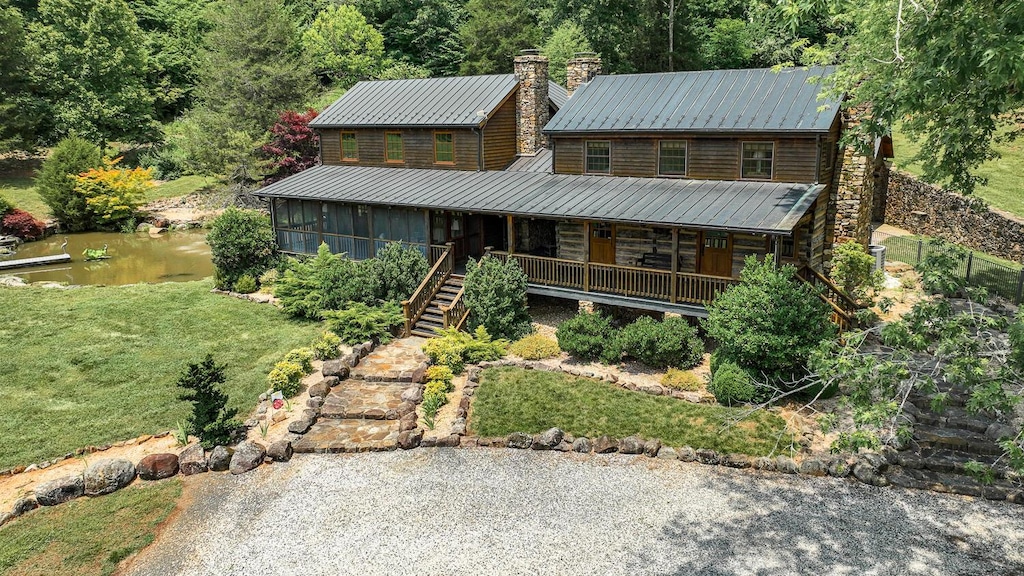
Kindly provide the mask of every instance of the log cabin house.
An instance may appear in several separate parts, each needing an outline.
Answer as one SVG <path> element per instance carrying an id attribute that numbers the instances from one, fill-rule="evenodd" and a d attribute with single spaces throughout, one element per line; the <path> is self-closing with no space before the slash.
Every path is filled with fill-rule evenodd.
<path id="1" fill-rule="evenodd" d="M 388 242 L 399 241 L 422 250 L 434 267 L 406 308 L 408 332 L 431 336 L 431 328 L 461 324 L 467 313 L 462 303 L 459 271 L 468 258 L 493 257 L 516 260 L 530 278 L 530 293 L 702 317 L 705 303 L 736 281 L 746 256 L 769 257 L 799 265 L 803 279 L 820 285 L 838 323 L 850 323 L 853 304 L 823 275 L 834 244 L 841 241 L 867 242 L 874 188 L 884 181 L 888 143 L 879 143 L 872 159 L 839 144 L 848 123 L 837 99 L 823 98 L 819 79 L 831 73 L 829 68 L 734 70 L 601 76 L 599 58 L 583 53 L 568 62 L 568 88 L 549 81 L 547 59 L 530 50 L 515 58 L 513 74 L 466 77 L 360 82 L 310 123 L 321 135 L 321 164 L 258 191 L 271 202 L 271 215 L 281 251 L 312 254 L 322 242 L 354 259 L 368 258 Z"/>

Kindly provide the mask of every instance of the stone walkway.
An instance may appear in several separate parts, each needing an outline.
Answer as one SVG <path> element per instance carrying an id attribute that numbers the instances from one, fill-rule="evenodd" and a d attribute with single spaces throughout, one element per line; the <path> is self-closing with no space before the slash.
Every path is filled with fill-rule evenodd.
<path id="1" fill-rule="evenodd" d="M 415 401 L 422 392 L 421 387 L 427 359 L 421 350 L 423 338 L 406 338 L 378 348 L 360 360 L 348 377 L 331 388 L 320 409 L 319 420 L 294 445 L 295 451 L 305 453 L 328 453 L 384 451 L 397 449 L 400 432 L 416 427 Z"/>

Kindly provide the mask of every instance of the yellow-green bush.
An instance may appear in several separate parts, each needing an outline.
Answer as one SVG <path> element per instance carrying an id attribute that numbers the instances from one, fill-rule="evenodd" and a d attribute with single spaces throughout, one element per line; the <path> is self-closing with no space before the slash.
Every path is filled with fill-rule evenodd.
<path id="1" fill-rule="evenodd" d="M 341 338 L 332 332 L 326 330 L 312 342 L 311 348 L 316 359 L 325 360 L 336 358 L 339 352 L 339 347 L 341 343 Z"/>
<path id="2" fill-rule="evenodd" d="M 426 383 L 424 391 L 424 395 L 439 394 L 446 394 L 454 390 L 454 387 L 452 383 L 439 380 L 431 380 Z"/>
<path id="3" fill-rule="evenodd" d="M 285 355 L 284 361 L 294 363 L 300 366 L 303 376 L 310 374 L 313 370 L 312 361 L 314 357 L 314 353 L 309 347 L 305 347 L 292 350 Z"/>
<path id="4" fill-rule="evenodd" d="M 693 372 L 689 370 L 683 370 L 671 367 L 661 379 L 661 384 L 672 389 L 686 391 L 699 391 L 703 386 L 703 380 Z"/>
<path id="5" fill-rule="evenodd" d="M 454 378 L 454 375 L 452 371 L 449 367 L 442 365 L 437 365 L 435 366 L 430 366 L 426 372 L 426 377 L 427 381 L 441 381 L 447 383 L 451 383 Z"/>
<path id="6" fill-rule="evenodd" d="M 509 348 L 510 353 L 527 360 L 540 360 L 554 357 L 560 354 L 561 350 L 556 340 L 538 333 L 533 333 L 511 344 Z"/>
<path id="7" fill-rule="evenodd" d="M 301 381 L 304 374 L 301 366 L 294 362 L 286 361 L 282 361 L 277 363 L 267 376 L 267 380 L 271 389 L 280 391 L 286 397 L 291 397 L 298 393 L 301 386 Z"/>
<path id="8" fill-rule="evenodd" d="M 439 331 L 439 336 L 427 341 L 422 348 L 434 365 L 447 366 L 453 374 L 460 374 L 464 369 L 466 362 L 475 363 L 500 359 L 507 352 L 508 342 L 504 340 L 493 340 L 482 326 L 477 328 L 473 335 L 451 328 Z"/>

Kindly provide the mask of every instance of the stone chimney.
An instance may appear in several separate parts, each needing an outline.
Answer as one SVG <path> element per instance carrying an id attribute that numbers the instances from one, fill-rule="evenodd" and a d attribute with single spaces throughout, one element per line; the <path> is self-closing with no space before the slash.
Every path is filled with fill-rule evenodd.
<path id="1" fill-rule="evenodd" d="M 595 52 L 577 52 L 572 59 L 567 61 L 567 90 L 570 97 L 578 89 L 580 85 L 588 82 L 601 73 L 601 59 Z"/>
<path id="2" fill-rule="evenodd" d="M 548 59 L 540 54 L 538 49 L 523 50 L 514 60 L 514 72 L 520 84 L 517 96 L 517 150 L 519 154 L 532 155 L 547 146 L 547 138 L 542 132 L 549 119 L 548 82 L 549 82 Z"/>

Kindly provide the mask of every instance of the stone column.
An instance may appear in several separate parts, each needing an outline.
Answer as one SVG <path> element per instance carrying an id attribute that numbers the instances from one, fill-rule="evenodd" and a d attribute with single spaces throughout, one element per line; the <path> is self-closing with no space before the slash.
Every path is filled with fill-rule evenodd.
<path id="1" fill-rule="evenodd" d="M 517 94 L 517 150 L 519 154 L 534 155 L 540 150 L 547 147 L 547 138 L 542 132 L 549 119 L 548 86 L 549 77 L 548 66 L 548 59 L 540 54 L 538 50 L 522 50 L 514 61 L 514 72 L 519 82 L 519 88 Z"/>
<path id="2" fill-rule="evenodd" d="M 570 97 L 578 89 L 580 85 L 588 82 L 601 73 L 602 64 L 600 58 L 596 53 L 590 52 L 577 52 L 573 58 L 567 61 L 567 90 Z"/>
<path id="3" fill-rule="evenodd" d="M 855 240 L 866 247 L 870 239 L 870 225 L 874 205 L 875 183 L 875 161 L 852 143 L 840 150 L 833 176 L 828 213 L 825 249 L 825 259 L 830 261 L 832 249 L 836 244 Z M 860 118 L 868 112 L 864 109 L 856 109 L 844 114 L 844 130 L 852 129 L 860 123 Z M 869 145 L 866 149 L 873 150 Z"/>

